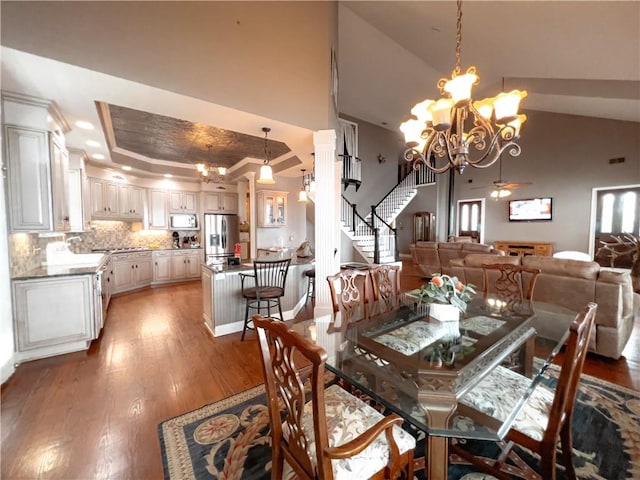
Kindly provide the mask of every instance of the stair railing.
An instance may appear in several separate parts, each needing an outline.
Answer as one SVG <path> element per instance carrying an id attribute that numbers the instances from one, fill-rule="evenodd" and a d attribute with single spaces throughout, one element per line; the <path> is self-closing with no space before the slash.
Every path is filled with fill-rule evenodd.
<path id="1" fill-rule="evenodd" d="M 371 208 L 371 217 L 373 220 L 372 225 L 377 233 L 374 243 L 374 263 L 380 263 L 380 254 L 381 248 L 389 252 L 393 252 L 394 261 L 397 261 L 399 257 L 399 250 L 397 234 L 397 229 L 388 224 L 387 222 L 376 213 L 376 206 L 372 205 Z"/>
<path id="2" fill-rule="evenodd" d="M 342 194 L 341 213 L 341 219 L 343 223 L 349 230 L 353 232 L 354 236 L 367 236 L 374 235 L 374 226 L 371 224 L 357 212 L 357 208 L 356 204 L 351 204 L 346 197 Z"/>

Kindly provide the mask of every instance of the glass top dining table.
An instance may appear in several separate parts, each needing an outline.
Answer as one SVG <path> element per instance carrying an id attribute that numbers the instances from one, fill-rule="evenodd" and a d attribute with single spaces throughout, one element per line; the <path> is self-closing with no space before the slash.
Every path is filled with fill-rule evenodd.
<path id="1" fill-rule="evenodd" d="M 578 313 L 551 304 L 529 301 L 513 305 L 489 296 L 479 295 L 470 302 L 467 309 L 457 321 L 442 321 L 432 318 L 428 304 L 419 305 L 411 292 L 402 295 L 399 308 L 350 324 L 342 324 L 340 314 L 319 316 L 313 320 L 294 325 L 294 329 L 313 339 L 327 351 L 326 368 L 348 384 L 358 389 L 426 434 L 425 449 L 425 472 L 428 479 L 447 479 L 448 437 L 482 439 L 496 441 L 503 438 L 568 335 L 570 325 Z M 497 428 L 479 424 L 457 414 L 459 402 L 466 396 L 474 396 L 474 387 L 497 366 L 502 364 L 517 368 L 531 379 L 530 386 Z M 535 362 L 533 356 L 536 343 L 544 343 L 550 355 Z"/>

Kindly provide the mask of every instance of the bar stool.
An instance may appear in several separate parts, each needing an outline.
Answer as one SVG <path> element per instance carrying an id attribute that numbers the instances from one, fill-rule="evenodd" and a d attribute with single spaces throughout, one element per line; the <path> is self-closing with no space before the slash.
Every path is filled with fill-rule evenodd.
<path id="1" fill-rule="evenodd" d="M 311 269 L 304 272 L 304 274 L 307 278 L 307 293 L 305 303 L 306 304 L 311 297 L 312 301 L 312 305 L 315 298 L 315 269 Z"/>

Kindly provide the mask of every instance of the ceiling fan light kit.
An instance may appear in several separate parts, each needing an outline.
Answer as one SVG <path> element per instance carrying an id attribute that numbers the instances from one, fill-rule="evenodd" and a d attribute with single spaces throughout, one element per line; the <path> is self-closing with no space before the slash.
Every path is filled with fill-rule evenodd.
<path id="1" fill-rule="evenodd" d="M 405 161 L 412 162 L 414 170 L 419 170 L 423 165 L 438 174 L 454 169 L 461 174 L 468 165 L 477 168 L 486 168 L 494 164 L 503 152 L 508 152 L 510 156 L 518 156 L 522 150 L 516 142 L 519 137 L 521 127 L 526 119 L 526 115 L 518 114 L 519 102 L 528 95 L 526 91 L 515 90 L 478 101 L 473 101 L 471 97 L 472 87 L 480 82 L 474 66 L 469 67 L 465 73 L 461 73 L 460 62 L 462 19 L 461 0 L 457 0 L 456 66 L 450 79 L 445 78 L 439 79 L 438 86 L 443 97 L 436 101 L 428 99 L 415 105 L 410 111 L 415 118 L 402 123 L 400 128 L 409 147 L 404 153 Z M 436 157 L 447 161 L 442 165 L 436 165 Z M 473 120 L 473 125 L 465 125 L 467 119 Z M 476 151 L 474 156 L 470 154 L 471 146 Z M 470 128 L 465 132 L 465 126 Z"/>

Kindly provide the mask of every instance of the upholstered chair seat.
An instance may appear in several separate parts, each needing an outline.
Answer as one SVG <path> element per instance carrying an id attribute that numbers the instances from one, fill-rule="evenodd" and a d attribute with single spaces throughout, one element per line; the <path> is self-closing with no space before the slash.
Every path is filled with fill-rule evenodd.
<path id="1" fill-rule="evenodd" d="M 325 389 L 324 395 L 327 423 L 327 430 L 330 447 L 340 446 L 354 439 L 374 425 L 383 418 L 382 414 L 358 398 L 352 395 L 336 384 Z M 384 469 L 388 462 L 389 448 L 384 433 L 363 451 L 355 456 L 339 460 L 332 460 L 332 469 L 335 480 L 365 479 Z M 310 441 L 306 451 L 317 469 L 316 450 L 313 419 L 312 402 L 308 402 L 305 406 L 303 412 L 302 426 Z M 415 438 L 397 426 L 393 426 L 393 435 L 401 454 L 415 449 Z M 283 435 L 288 441 L 289 433 L 287 424 L 283 423 Z"/>

